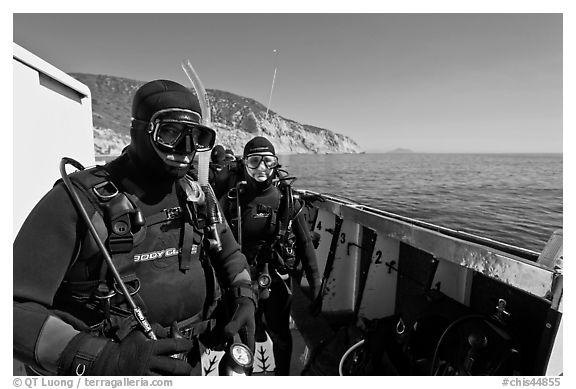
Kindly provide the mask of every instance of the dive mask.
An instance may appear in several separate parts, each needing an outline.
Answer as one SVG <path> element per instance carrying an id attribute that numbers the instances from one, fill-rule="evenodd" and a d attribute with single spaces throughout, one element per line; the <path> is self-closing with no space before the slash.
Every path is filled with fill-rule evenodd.
<path id="1" fill-rule="evenodd" d="M 264 161 L 265 166 L 269 169 L 275 168 L 278 164 L 278 157 L 274 155 L 262 155 L 254 154 L 248 156 L 245 158 L 246 164 L 249 168 L 254 169 L 258 168 L 262 161 Z"/>
<path id="2" fill-rule="evenodd" d="M 172 108 L 158 111 L 151 117 L 149 132 L 151 134 L 152 140 L 160 150 L 167 152 L 179 152 L 190 153 L 194 151 L 202 152 L 210 150 L 213 146 L 215 142 L 216 135 L 215 131 L 199 123 L 201 118 L 199 114 L 193 111 L 182 109 L 176 109 Z"/>

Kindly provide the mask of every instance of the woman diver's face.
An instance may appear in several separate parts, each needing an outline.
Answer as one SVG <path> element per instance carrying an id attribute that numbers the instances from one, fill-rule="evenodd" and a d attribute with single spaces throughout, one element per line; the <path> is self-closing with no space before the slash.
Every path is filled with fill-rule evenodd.
<path id="1" fill-rule="evenodd" d="M 271 176 L 273 171 L 273 167 L 277 165 L 277 158 L 270 152 L 265 152 L 247 156 L 246 159 L 251 159 L 255 161 L 257 156 L 260 160 L 257 165 L 253 162 L 247 161 L 246 166 L 247 173 L 257 182 L 264 182 Z M 273 158 L 276 162 L 270 162 Z"/>

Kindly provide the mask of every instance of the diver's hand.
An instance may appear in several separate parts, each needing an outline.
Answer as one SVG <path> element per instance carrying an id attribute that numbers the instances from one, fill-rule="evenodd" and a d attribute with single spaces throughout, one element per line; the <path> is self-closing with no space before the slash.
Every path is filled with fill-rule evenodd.
<path id="1" fill-rule="evenodd" d="M 232 316 L 231 320 L 224 328 L 224 333 L 227 338 L 232 339 L 236 334 L 240 334 L 242 340 L 253 352 L 255 348 L 255 326 L 256 296 L 250 282 L 243 282 L 235 283 L 230 289 L 233 298 L 232 303 Z"/>
<path id="2" fill-rule="evenodd" d="M 120 342 L 114 342 L 110 339 L 92 336 L 86 333 L 80 333 L 73 338 L 67 346 L 60 357 L 58 371 L 59 375 L 121 375 L 130 376 L 159 375 L 190 375 L 191 367 L 187 362 L 170 357 L 173 355 L 190 351 L 195 344 L 186 338 L 170 338 L 154 340 L 149 339 L 140 331 L 135 330 Z"/>

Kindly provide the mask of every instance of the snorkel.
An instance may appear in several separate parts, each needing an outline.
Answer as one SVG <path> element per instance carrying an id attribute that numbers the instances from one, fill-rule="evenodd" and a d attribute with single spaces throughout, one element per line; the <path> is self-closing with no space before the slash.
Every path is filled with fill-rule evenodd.
<path id="1" fill-rule="evenodd" d="M 219 234 L 215 226 L 223 221 L 216 197 L 208 181 L 211 150 L 206 151 L 198 153 L 198 182 L 204 192 L 206 203 L 207 214 L 205 231 L 209 245 L 208 249 L 212 251 L 218 252 L 222 250 L 222 246 Z M 210 127 L 211 121 L 211 116 L 209 103 L 207 95 L 202 83 L 199 78 L 190 61 L 186 59 L 181 65 L 186 75 L 190 81 L 199 101 L 202 113 L 202 124 L 207 127 Z"/>
<path id="2" fill-rule="evenodd" d="M 215 194 L 208 180 L 211 149 L 206 151 L 198 153 L 198 182 L 205 196 L 205 204 L 207 212 L 206 217 L 205 234 L 207 243 L 209 244 L 208 250 L 215 252 L 222 251 L 222 246 L 219 234 L 216 225 L 223 222 L 223 218 L 219 208 Z M 237 334 L 232 343 L 226 344 L 225 354 L 222 358 L 219 364 L 219 375 L 250 375 L 253 363 L 253 354 L 251 350 L 241 342 L 240 338 Z M 191 60 L 187 60 L 181 63 L 182 68 L 190 81 L 198 99 L 200 105 L 202 116 L 202 126 L 211 127 L 211 116 L 209 103 L 207 95 L 202 83 L 199 78 L 190 61 Z"/>

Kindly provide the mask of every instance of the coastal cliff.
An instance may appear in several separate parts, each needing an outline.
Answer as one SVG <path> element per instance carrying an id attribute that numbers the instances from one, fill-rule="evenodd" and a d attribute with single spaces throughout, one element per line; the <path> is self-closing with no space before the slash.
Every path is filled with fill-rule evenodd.
<path id="1" fill-rule="evenodd" d="M 212 126 L 217 133 L 217 143 L 231 149 L 237 154 L 241 153 L 246 142 L 255 136 L 259 135 L 267 137 L 274 144 L 278 154 L 307 153 L 358 153 L 362 151 L 353 139 L 326 129 L 304 124 L 285 118 L 271 110 L 266 114 L 266 107 L 255 100 L 219 90 L 208 89 L 207 92 L 211 108 Z M 131 100 L 135 92 L 144 82 L 113 76 L 74 73 L 70 75 L 89 87 L 92 95 L 92 109 L 96 157 L 108 157 L 119 155 L 121 151 L 129 142 L 129 135 Z"/>

